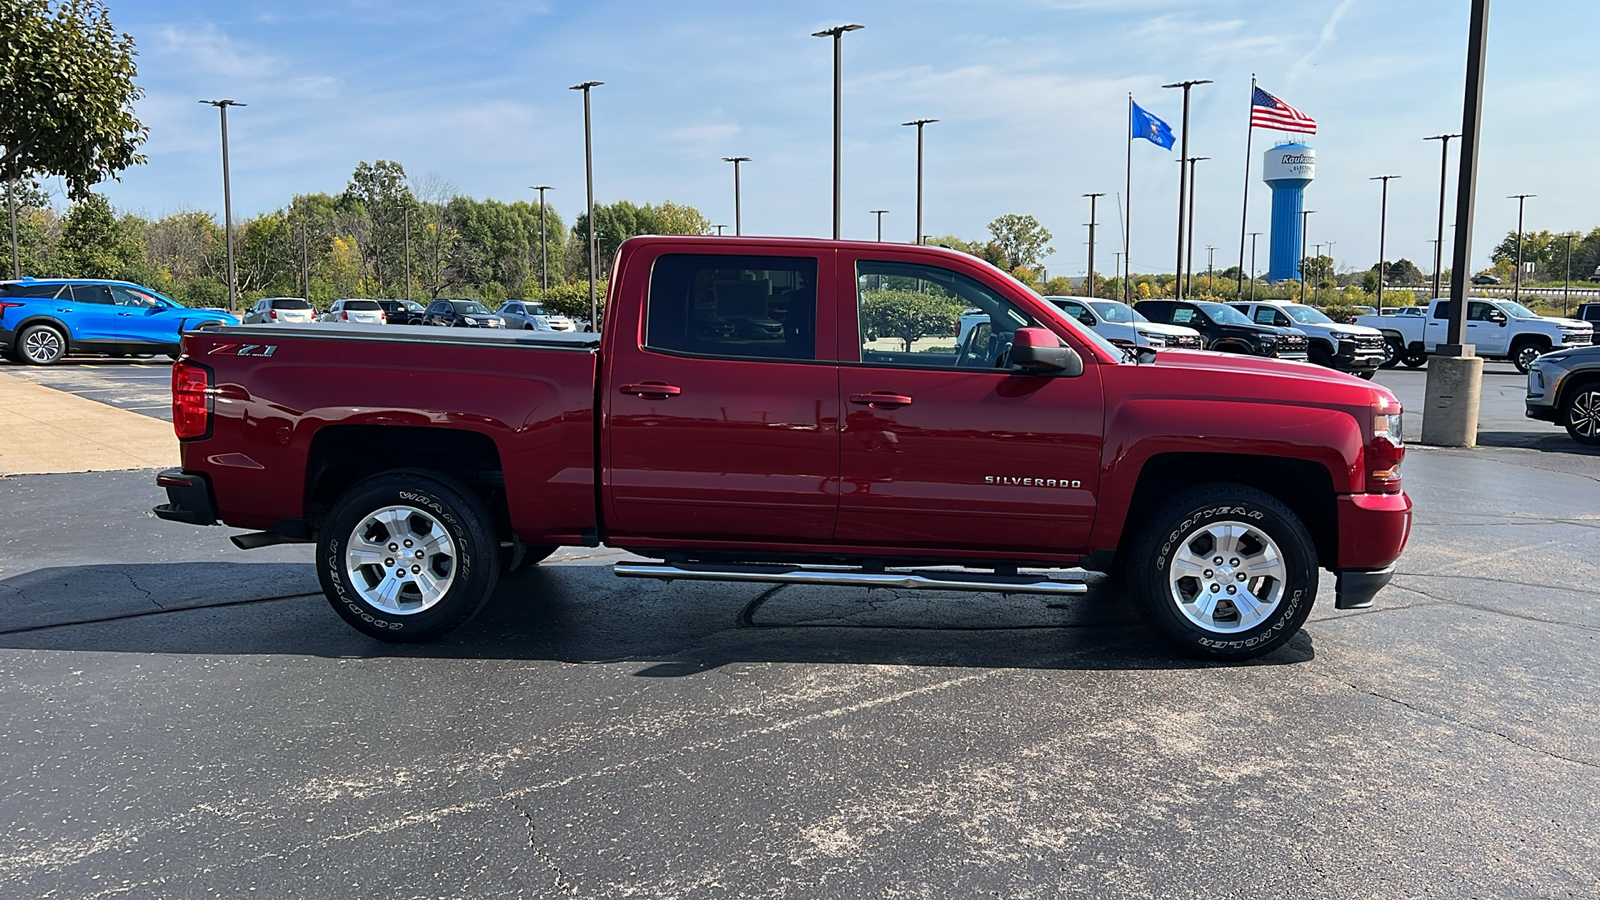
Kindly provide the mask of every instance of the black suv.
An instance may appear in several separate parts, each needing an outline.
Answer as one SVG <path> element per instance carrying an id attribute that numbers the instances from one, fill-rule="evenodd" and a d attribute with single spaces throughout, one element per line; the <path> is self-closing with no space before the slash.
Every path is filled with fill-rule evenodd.
<path id="1" fill-rule="evenodd" d="M 504 328 L 504 320 L 478 301 L 439 299 L 429 304 L 423 314 L 421 324 L 433 326 L 487 328 Z"/>
<path id="2" fill-rule="evenodd" d="M 1206 349 L 1219 351 L 1303 361 L 1308 359 L 1308 338 L 1304 331 L 1289 327 L 1279 327 L 1255 323 L 1237 310 L 1223 303 L 1207 301 L 1144 300 L 1135 305 L 1135 309 L 1153 322 L 1185 326 L 1198 330 L 1204 339 Z"/>

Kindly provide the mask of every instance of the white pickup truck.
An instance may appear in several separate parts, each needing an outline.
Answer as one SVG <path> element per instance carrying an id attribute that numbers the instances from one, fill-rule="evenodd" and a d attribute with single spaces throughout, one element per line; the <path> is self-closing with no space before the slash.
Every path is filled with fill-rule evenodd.
<path id="1" fill-rule="evenodd" d="M 1515 302 L 1483 298 L 1468 298 L 1464 342 L 1475 346 L 1477 355 L 1487 358 L 1511 360 L 1524 375 L 1540 355 L 1554 351 L 1589 346 L 1593 343 L 1593 325 L 1579 320 L 1543 317 Z M 1422 366 L 1439 345 L 1447 342 L 1450 299 L 1434 300 L 1424 315 L 1359 316 L 1355 324 L 1378 328 L 1385 336 L 1385 369 L 1400 363 L 1413 368 Z"/>

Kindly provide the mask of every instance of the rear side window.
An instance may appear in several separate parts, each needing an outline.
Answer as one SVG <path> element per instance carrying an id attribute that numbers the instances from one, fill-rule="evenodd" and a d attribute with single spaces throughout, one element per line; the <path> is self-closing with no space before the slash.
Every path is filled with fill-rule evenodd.
<path id="1" fill-rule="evenodd" d="M 671 254 L 660 257 L 653 266 L 647 303 L 646 346 L 652 349 L 729 357 L 815 360 L 818 262 L 813 258 Z"/>
<path id="2" fill-rule="evenodd" d="M 307 310 L 312 309 L 311 304 L 305 300 L 297 298 L 275 298 L 271 300 L 271 308 L 282 310 Z"/>

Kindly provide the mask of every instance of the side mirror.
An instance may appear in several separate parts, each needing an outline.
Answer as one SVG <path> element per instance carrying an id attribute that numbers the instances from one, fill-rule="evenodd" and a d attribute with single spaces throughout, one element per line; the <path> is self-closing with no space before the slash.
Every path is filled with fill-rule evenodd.
<path id="1" fill-rule="evenodd" d="M 1081 375 L 1084 370 L 1083 360 L 1075 350 L 1063 344 L 1055 334 L 1047 329 L 1036 327 L 1025 327 L 1017 330 L 1012 341 L 1011 362 L 1015 367 L 1034 374 L 1057 374 L 1072 377 Z"/>

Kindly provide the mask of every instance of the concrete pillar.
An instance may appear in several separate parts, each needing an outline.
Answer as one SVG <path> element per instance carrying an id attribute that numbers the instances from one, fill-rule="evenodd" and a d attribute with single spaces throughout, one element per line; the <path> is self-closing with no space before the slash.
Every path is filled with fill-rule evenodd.
<path id="1" fill-rule="evenodd" d="M 1483 358 L 1475 356 L 1474 345 L 1439 345 L 1436 353 L 1429 358 L 1425 394 L 1422 430 L 1420 443 L 1448 447 L 1475 447 L 1480 405 Z"/>

